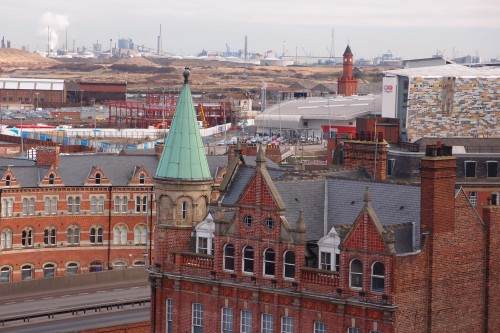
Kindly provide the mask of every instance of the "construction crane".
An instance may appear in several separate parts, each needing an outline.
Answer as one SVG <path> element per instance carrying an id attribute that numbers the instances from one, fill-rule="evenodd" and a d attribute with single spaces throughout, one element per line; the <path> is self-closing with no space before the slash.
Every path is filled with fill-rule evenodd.
<path id="1" fill-rule="evenodd" d="M 205 112 L 203 106 L 203 104 L 199 103 L 201 104 L 198 104 L 198 112 L 200 120 L 201 121 L 204 128 L 208 128 L 209 126 L 209 124 L 205 116 Z"/>

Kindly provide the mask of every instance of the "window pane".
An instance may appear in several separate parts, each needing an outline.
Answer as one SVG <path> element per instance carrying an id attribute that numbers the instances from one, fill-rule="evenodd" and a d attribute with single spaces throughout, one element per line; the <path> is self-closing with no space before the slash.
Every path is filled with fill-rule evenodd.
<path id="1" fill-rule="evenodd" d="M 487 177 L 497 177 L 498 175 L 498 162 L 487 162 Z"/>
<path id="2" fill-rule="evenodd" d="M 247 273 L 253 273 L 254 269 L 254 251 L 252 247 L 248 246 L 244 248 L 244 254 L 243 271 Z"/>
<path id="3" fill-rule="evenodd" d="M 294 331 L 294 325 L 293 318 L 291 317 L 282 317 L 282 322 L 281 333 L 293 333 Z"/>
<path id="4" fill-rule="evenodd" d="M 321 252 L 320 255 L 320 261 L 321 267 L 319 268 L 326 270 L 331 270 L 331 253 L 327 252 Z"/>
<path id="5" fill-rule="evenodd" d="M 241 333 L 252 333 L 252 315 L 251 311 L 247 310 L 242 310 L 241 313 Z"/>
<path id="6" fill-rule="evenodd" d="M 222 311 L 222 329 L 223 333 L 232 333 L 233 331 L 233 312 L 231 308 L 223 308 Z"/>
<path id="7" fill-rule="evenodd" d="M 314 333 L 325 333 L 325 327 L 324 323 L 319 321 L 315 321 L 314 324 Z"/>
<path id="8" fill-rule="evenodd" d="M 272 315 L 268 314 L 263 314 L 262 317 L 262 333 L 273 333 L 273 319 Z"/>

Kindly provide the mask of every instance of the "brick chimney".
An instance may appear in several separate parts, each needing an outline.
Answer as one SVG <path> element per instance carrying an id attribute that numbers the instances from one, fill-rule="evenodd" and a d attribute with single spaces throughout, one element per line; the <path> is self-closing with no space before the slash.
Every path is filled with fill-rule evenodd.
<path id="1" fill-rule="evenodd" d="M 344 140 L 344 164 L 346 169 L 363 169 L 373 178 L 378 181 L 384 181 L 387 176 L 387 163 L 388 145 L 381 135 L 377 141 L 373 140 L 371 136 L 361 137 L 356 140 Z"/>
<path id="2" fill-rule="evenodd" d="M 58 167 L 59 165 L 59 159 L 60 147 L 58 146 L 54 146 L 52 147 L 40 147 L 36 148 L 36 165 L 39 166 L 53 166 Z"/>
<path id="3" fill-rule="evenodd" d="M 452 155 L 452 147 L 443 145 L 439 143 L 435 145 L 430 145 L 426 147 L 425 157 L 422 158 L 421 163 L 421 226 L 422 232 L 428 232 L 437 233 L 451 231 L 454 229 L 455 217 L 455 194 L 456 172 L 456 159 Z"/>

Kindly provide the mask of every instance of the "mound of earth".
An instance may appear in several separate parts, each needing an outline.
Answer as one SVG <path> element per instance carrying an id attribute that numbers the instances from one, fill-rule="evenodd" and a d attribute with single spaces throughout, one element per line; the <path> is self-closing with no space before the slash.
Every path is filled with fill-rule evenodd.
<path id="1" fill-rule="evenodd" d="M 16 68 L 40 69 L 49 67 L 59 63 L 56 60 L 40 56 L 39 54 L 33 53 L 28 52 L 17 49 L 9 48 L 0 49 L 0 67 L 5 69 Z"/>
<path id="2" fill-rule="evenodd" d="M 143 57 L 131 57 L 129 58 L 123 58 L 115 62 L 113 65 L 126 66 L 147 67 L 154 67 L 158 68 L 161 67 L 161 66 Z"/>

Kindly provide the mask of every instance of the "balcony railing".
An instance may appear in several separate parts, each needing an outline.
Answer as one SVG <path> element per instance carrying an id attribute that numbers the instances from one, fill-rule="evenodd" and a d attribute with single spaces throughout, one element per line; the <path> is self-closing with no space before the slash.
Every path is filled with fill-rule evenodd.
<path id="1" fill-rule="evenodd" d="M 304 267 L 301 271 L 301 282 L 305 284 L 316 284 L 326 286 L 339 287 L 339 274 L 336 272 L 318 269 L 314 268 Z"/>
<path id="2" fill-rule="evenodd" d="M 180 253 L 181 259 L 181 265 L 187 267 L 206 269 L 213 269 L 214 264 L 214 260 L 212 256 L 204 255 L 205 254 L 187 253 Z"/>

